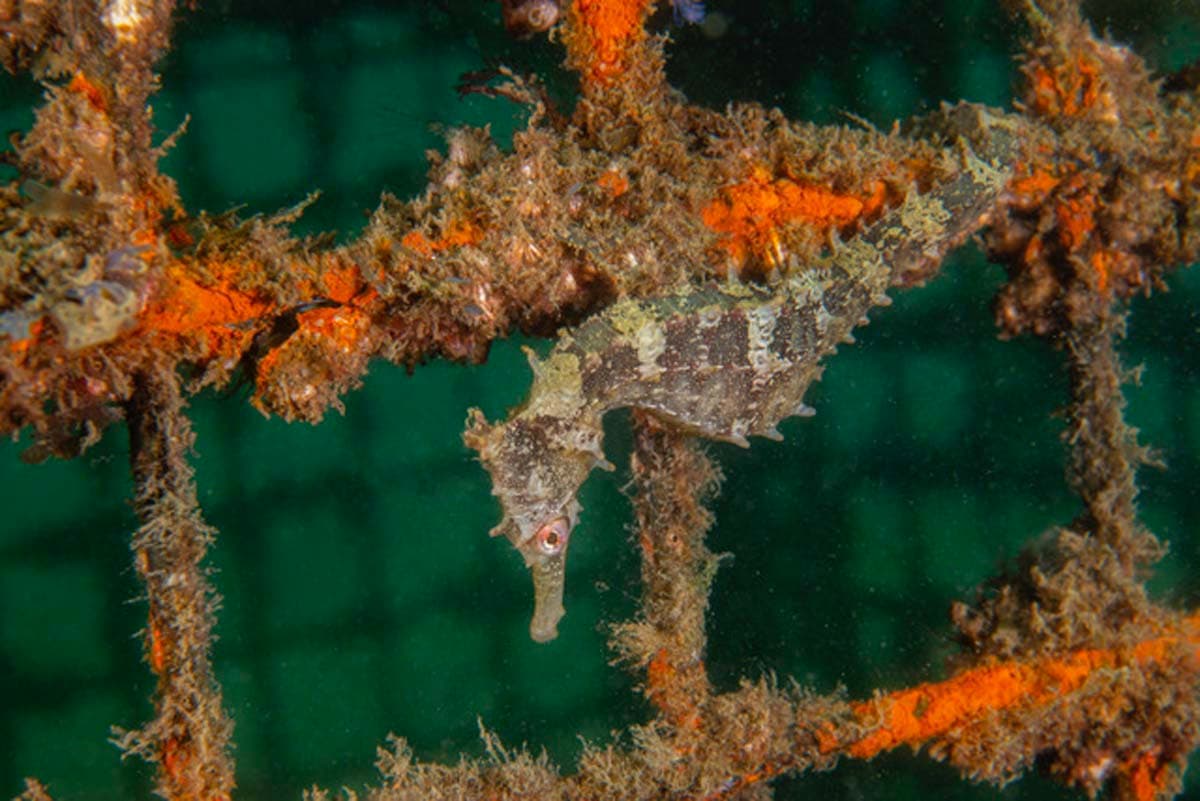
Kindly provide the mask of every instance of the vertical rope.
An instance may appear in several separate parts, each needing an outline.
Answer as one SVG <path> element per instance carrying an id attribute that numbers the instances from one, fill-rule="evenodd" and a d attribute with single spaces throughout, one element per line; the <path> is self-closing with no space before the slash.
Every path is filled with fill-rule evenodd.
<path id="1" fill-rule="evenodd" d="M 146 660 L 158 678 L 154 719 L 138 730 L 117 732 L 116 742 L 124 751 L 158 763 L 157 793 L 172 801 L 225 801 L 234 786 L 233 761 L 229 753 L 232 724 L 222 708 L 221 693 L 211 670 L 210 655 L 218 599 L 201 564 L 215 531 L 203 521 L 198 506 L 193 472 L 186 459 L 195 437 L 185 414 L 177 376 L 169 370 L 139 373 L 128 411 L 132 466 L 136 487 L 136 509 L 142 524 L 132 539 L 135 567 L 145 586 L 149 609 L 145 640 Z"/>

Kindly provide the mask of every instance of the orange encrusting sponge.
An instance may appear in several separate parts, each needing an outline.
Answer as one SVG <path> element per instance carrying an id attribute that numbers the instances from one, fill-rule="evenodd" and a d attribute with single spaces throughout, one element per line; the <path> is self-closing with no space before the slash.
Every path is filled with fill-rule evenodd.
<path id="1" fill-rule="evenodd" d="M 722 235 L 717 245 L 739 263 L 744 263 L 749 256 L 761 256 L 771 260 L 778 249 L 779 229 L 789 224 L 807 224 L 821 230 L 846 226 L 880 209 L 885 201 L 886 188 L 881 180 L 874 183 L 871 194 L 864 198 L 836 192 L 819 186 L 801 183 L 786 177 L 773 177 L 765 167 L 757 166 L 744 181 L 722 188 L 719 196 L 701 209 L 701 218 L 708 228 Z"/>
<path id="2" fill-rule="evenodd" d="M 165 287 L 147 302 L 132 333 L 136 336 L 165 337 L 175 340 L 194 338 L 200 342 L 202 350 L 201 361 L 218 358 L 236 358 L 246 345 L 252 322 L 275 312 L 275 304 L 266 296 L 236 288 L 233 278 L 239 270 L 239 265 L 215 263 L 205 265 L 217 277 L 213 283 L 202 282 L 197 275 L 180 264 L 174 264 L 166 268 L 161 279 Z"/>
<path id="3" fill-rule="evenodd" d="M 1137 665 L 1162 664 L 1183 654 L 1190 655 L 1184 664 L 1194 671 L 1200 663 L 1200 613 L 1193 613 L 1157 635 L 1122 648 L 1087 648 L 1031 661 L 1002 661 L 971 668 L 941 682 L 925 683 L 850 705 L 859 726 L 867 727 L 866 735 L 846 740 L 831 723 L 821 724 L 813 731 L 821 754 L 839 753 L 868 760 L 883 752 L 905 745 L 915 748 L 1008 711 L 1018 715 L 1023 711 L 1035 712 L 1083 688 L 1088 679 L 1100 671 L 1116 671 Z M 1172 757 L 1165 755 L 1161 744 L 1145 741 L 1143 750 L 1116 763 L 1117 775 L 1124 777 L 1135 801 L 1156 801 L 1173 778 L 1169 769 Z M 729 789 L 740 789 L 788 771 L 787 762 L 767 762 L 730 781 Z M 723 791 L 705 796 L 706 801 L 726 795 Z"/>
<path id="4" fill-rule="evenodd" d="M 1089 677 L 1101 670 L 1118 670 L 1129 665 L 1165 662 L 1182 647 L 1200 659 L 1200 614 L 1194 613 L 1160 635 L 1121 649 L 1083 649 L 1037 662 L 1002 662 L 971 669 L 940 683 L 924 684 L 853 705 L 858 719 L 877 721 L 868 736 L 844 746 L 845 752 L 857 758 L 870 758 L 883 751 L 905 744 L 915 746 L 1001 711 L 1043 706 L 1082 688 Z M 1159 747 L 1151 742 L 1143 753 L 1119 764 L 1120 772 L 1127 777 L 1134 799 L 1148 801 L 1158 798 L 1171 776 Z M 825 746 L 834 751 L 839 745 L 829 741 Z"/>
<path id="5" fill-rule="evenodd" d="M 1124 663 L 1162 662 L 1177 645 L 1186 644 L 1200 651 L 1200 615 L 1193 615 L 1184 621 L 1183 630 L 1143 641 L 1128 649 L 1081 649 L 1058 658 L 1037 662 L 1005 662 L 971 669 L 940 683 L 924 684 L 855 705 L 855 712 L 862 719 L 881 718 L 878 728 L 846 749 L 851 756 L 867 758 L 902 744 L 918 744 L 959 726 L 982 719 L 987 713 L 1023 705 L 1039 705 L 1076 690 L 1098 669 L 1116 667 Z"/>
<path id="6" fill-rule="evenodd" d="M 652 4 L 649 0 L 575 0 L 571 7 L 570 25 L 573 32 L 567 39 L 571 62 L 579 67 L 584 84 L 606 85 L 628 68 L 627 53 L 630 47 L 645 38 L 643 24 Z"/>
<path id="7" fill-rule="evenodd" d="M 482 240 L 483 232 L 480 227 L 468 221 L 460 221 L 450 225 L 442 236 L 434 240 L 429 239 L 426 235 L 417 230 L 408 231 L 401 239 L 401 244 L 425 257 L 429 257 L 437 252 L 467 245 L 475 244 Z"/>
<path id="8" fill-rule="evenodd" d="M 1047 117 L 1068 116 L 1077 116 L 1101 104 L 1107 99 L 1100 69 L 1092 60 L 1080 55 L 1073 64 L 1063 64 L 1050 67 L 1038 64 L 1031 70 L 1030 85 L 1031 104 L 1035 112 Z"/>
<path id="9" fill-rule="evenodd" d="M 266 297 L 236 289 L 232 280 L 223 276 L 235 274 L 239 266 L 210 263 L 205 266 L 219 276 L 214 284 L 203 283 L 180 265 L 173 265 L 165 272 L 166 290 L 150 301 L 140 317 L 140 327 L 143 331 L 177 334 L 189 333 L 200 329 L 249 321 L 270 312 L 273 304 Z"/>

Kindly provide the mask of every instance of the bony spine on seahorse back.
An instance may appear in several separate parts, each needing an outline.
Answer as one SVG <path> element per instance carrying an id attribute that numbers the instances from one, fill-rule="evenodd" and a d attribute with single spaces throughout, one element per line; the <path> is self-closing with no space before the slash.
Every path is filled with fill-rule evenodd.
<path id="1" fill-rule="evenodd" d="M 535 377 L 526 403 L 501 424 L 488 424 L 479 410 L 471 410 L 464 442 L 478 452 L 503 508 L 503 519 L 491 534 L 504 534 L 523 555 L 535 583 L 535 607 L 529 631 L 536 642 L 552 640 L 564 611 L 562 602 L 566 551 L 581 509 L 575 494 L 593 468 L 613 469 L 603 456 L 601 419 L 607 410 L 624 407 L 640 408 L 697 435 L 747 446 L 750 434 L 780 439 L 776 426 L 785 417 L 813 414 L 802 400 L 807 387 L 821 374 L 820 360 L 839 344 L 852 341 L 851 332 L 873 306 L 890 303 L 885 292 L 894 273 L 940 257 L 976 229 L 1006 181 L 1008 173 L 972 158 L 955 179 L 925 196 L 914 195 L 823 262 L 793 274 L 775 286 L 690 287 L 654 299 L 623 299 L 563 335 L 544 361 L 528 353 Z"/>

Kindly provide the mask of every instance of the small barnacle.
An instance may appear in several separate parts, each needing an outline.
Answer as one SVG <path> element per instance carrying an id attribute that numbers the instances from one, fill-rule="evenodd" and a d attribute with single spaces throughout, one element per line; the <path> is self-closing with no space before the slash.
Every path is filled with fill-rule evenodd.
<path id="1" fill-rule="evenodd" d="M 147 17 L 135 0 L 113 0 L 104 13 L 103 18 L 104 23 L 110 28 L 120 43 L 125 44 L 133 44 L 139 41 L 139 32 L 147 24 Z"/>
<path id="2" fill-rule="evenodd" d="M 491 138 L 489 128 L 460 127 L 451 131 L 447 138 L 448 159 L 456 165 L 469 171 L 474 171 L 497 152 L 495 145 Z"/>
<path id="3" fill-rule="evenodd" d="M 586 200 L 582 192 L 583 185 L 582 182 L 576 182 L 567 191 L 567 199 L 566 208 L 568 213 L 573 217 L 578 216 L 584 209 L 586 204 Z"/>
<path id="4" fill-rule="evenodd" d="M 474 302 L 469 304 L 467 308 L 473 308 L 476 310 L 475 314 L 489 322 L 494 322 L 495 318 L 495 302 L 489 287 L 485 282 L 474 286 L 472 294 Z"/>
<path id="5" fill-rule="evenodd" d="M 434 180 L 447 189 L 454 189 L 460 187 L 469 175 L 479 171 L 486 162 L 495 156 L 498 152 L 487 127 L 481 128 L 464 127 L 451 130 L 447 136 L 447 157 L 444 161 L 436 160 L 433 165 L 435 170 Z"/>
<path id="6" fill-rule="evenodd" d="M 550 29 L 560 20 L 562 9 L 558 0 L 501 0 L 503 22 L 508 32 L 515 37 L 523 39 Z"/>

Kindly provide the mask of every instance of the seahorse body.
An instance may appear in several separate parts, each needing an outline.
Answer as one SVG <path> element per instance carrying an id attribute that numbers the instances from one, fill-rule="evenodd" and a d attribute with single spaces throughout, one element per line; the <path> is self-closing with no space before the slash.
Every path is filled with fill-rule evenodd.
<path id="1" fill-rule="evenodd" d="M 503 519 L 491 534 L 504 534 L 518 548 L 531 570 L 535 587 L 535 608 L 530 629 L 535 641 L 554 639 L 561 615 L 566 548 L 581 509 L 575 494 L 594 467 L 613 469 L 603 456 L 601 419 L 606 411 L 626 406 L 646 410 L 698 435 L 746 446 L 751 434 L 778 439 L 777 423 L 788 417 L 813 413 L 803 402 L 804 393 L 821 372 L 820 360 L 849 338 L 873 305 L 889 303 L 886 292 L 894 271 L 911 267 L 910 263 L 937 259 L 972 232 L 1004 184 L 1004 173 L 967 154 L 968 163 L 957 178 L 927 196 L 914 196 L 848 244 L 840 245 L 825 262 L 796 272 L 772 288 L 743 285 L 688 288 L 654 299 L 624 299 L 564 334 L 544 361 L 528 352 L 535 377 L 526 404 L 501 423 L 490 426 L 478 410 L 471 410 L 464 442 L 478 451 L 503 507 Z"/>

